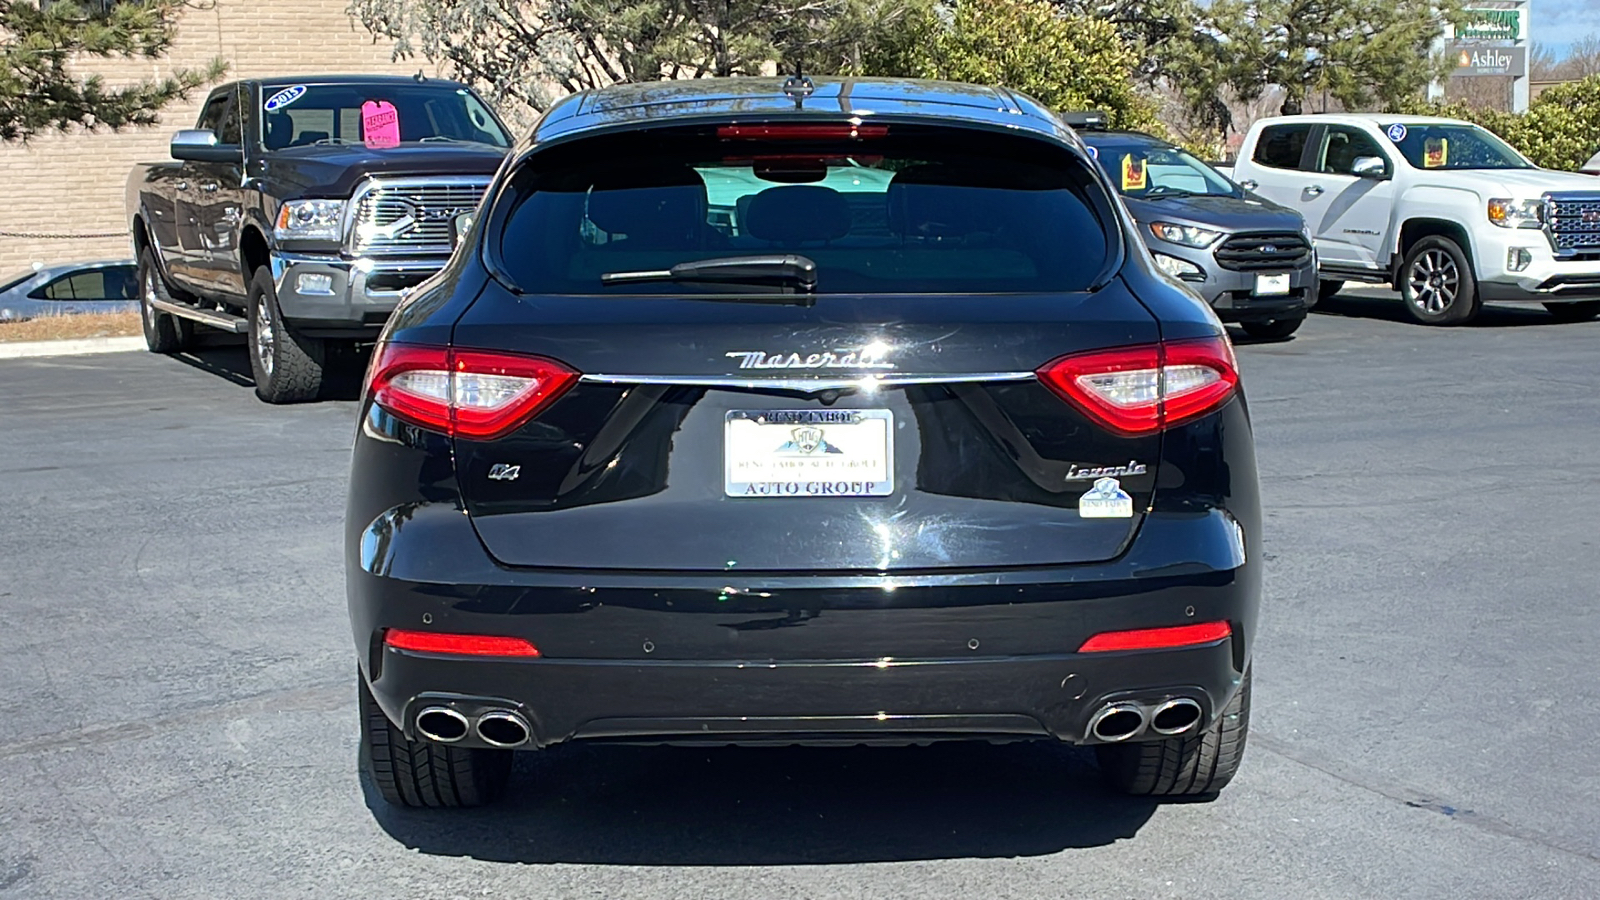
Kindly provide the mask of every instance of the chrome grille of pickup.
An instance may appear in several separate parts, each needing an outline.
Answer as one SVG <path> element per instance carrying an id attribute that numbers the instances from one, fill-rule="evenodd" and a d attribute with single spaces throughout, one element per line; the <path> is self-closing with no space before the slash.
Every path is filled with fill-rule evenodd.
<path id="1" fill-rule="evenodd" d="M 1299 233 L 1271 232 L 1267 233 L 1250 233 L 1235 235 L 1224 240 L 1214 253 L 1217 263 L 1224 268 L 1240 271 L 1291 269 L 1299 265 L 1310 253 L 1310 247 Z"/>
<path id="2" fill-rule="evenodd" d="M 1557 256 L 1570 256 L 1600 252 L 1600 193 L 1547 193 L 1546 227 L 1552 246 Z"/>
<path id="3" fill-rule="evenodd" d="M 356 191 L 346 244 L 347 249 L 355 255 L 447 254 L 451 251 L 452 221 L 456 215 L 475 210 L 489 182 L 487 177 L 448 176 L 433 178 L 403 179 L 371 179 Z"/>

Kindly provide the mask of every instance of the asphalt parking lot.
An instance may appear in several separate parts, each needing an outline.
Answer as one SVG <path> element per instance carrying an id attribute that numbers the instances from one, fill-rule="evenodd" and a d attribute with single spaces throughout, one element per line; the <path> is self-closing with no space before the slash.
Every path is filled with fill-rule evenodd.
<path id="1" fill-rule="evenodd" d="M 1467 329 L 1423 329 L 1386 300 L 1348 296 L 1313 317 L 1292 341 L 1239 347 L 1259 440 L 1269 559 L 1250 748 L 1240 778 L 1215 802 L 1160 805 L 1111 795 L 1097 782 L 1090 754 L 1033 745 L 868 749 L 564 749 L 520 760 L 510 802 L 477 812 L 394 811 L 358 773 L 353 661 L 343 593 L 339 528 L 354 407 L 354 372 L 325 403 L 272 409 L 252 397 L 242 348 L 209 349 L 186 361 L 136 353 L 0 363 L 0 898 L 526 897 L 703 898 L 1600 897 L 1600 581 L 1595 564 L 1600 533 L 1600 322 L 1560 326 L 1538 311 L 1492 309 Z"/>

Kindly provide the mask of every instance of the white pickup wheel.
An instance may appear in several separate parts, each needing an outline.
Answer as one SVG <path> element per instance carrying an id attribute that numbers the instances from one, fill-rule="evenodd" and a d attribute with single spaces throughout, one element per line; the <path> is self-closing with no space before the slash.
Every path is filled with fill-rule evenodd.
<path id="1" fill-rule="evenodd" d="M 1464 324 L 1475 318 L 1481 307 L 1475 278 L 1469 261 L 1460 246 L 1449 238 L 1435 235 L 1421 238 L 1408 251 L 1402 264 L 1400 286 L 1409 313 L 1421 324 L 1446 326 Z"/>

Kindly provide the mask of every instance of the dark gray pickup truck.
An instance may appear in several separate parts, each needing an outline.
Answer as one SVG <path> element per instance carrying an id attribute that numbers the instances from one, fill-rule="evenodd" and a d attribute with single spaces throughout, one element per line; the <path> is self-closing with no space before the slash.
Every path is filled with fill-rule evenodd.
<path id="1" fill-rule="evenodd" d="M 449 81 L 377 76 L 324 76 L 238 81 L 212 91 L 194 129 L 179 132 L 170 144 L 173 161 L 138 165 L 129 177 L 125 200 L 139 272 L 145 338 L 151 351 L 168 354 L 186 349 L 197 325 L 246 334 L 258 397 L 273 404 L 313 399 L 321 388 L 329 341 L 371 341 L 403 295 L 442 267 L 510 145 L 506 130 L 489 107 L 465 85 Z"/>

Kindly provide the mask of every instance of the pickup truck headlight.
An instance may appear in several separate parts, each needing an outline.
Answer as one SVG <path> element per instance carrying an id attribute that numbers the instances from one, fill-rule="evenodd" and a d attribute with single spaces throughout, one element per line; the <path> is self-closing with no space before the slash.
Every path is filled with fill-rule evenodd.
<path id="1" fill-rule="evenodd" d="M 1517 200 L 1501 198 L 1489 199 L 1487 206 L 1487 216 L 1492 223 L 1502 227 L 1513 228 L 1542 228 L 1544 203 L 1542 200 Z"/>
<path id="2" fill-rule="evenodd" d="M 345 206 L 345 200 L 294 200 L 285 202 L 281 208 L 274 230 L 274 236 L 279 240 L 320 240 L 337 241 L 342 238 L 341 227 Z"/>
<path id="3" fill-rule="evenodd" d="M 1221 236 L 1220 232 L 1199 227 L 1160 222 L 1155 222 L 1150 225 L 1151 232 L 1161 240 L 1193 248 L 1204 248 Z"/>

